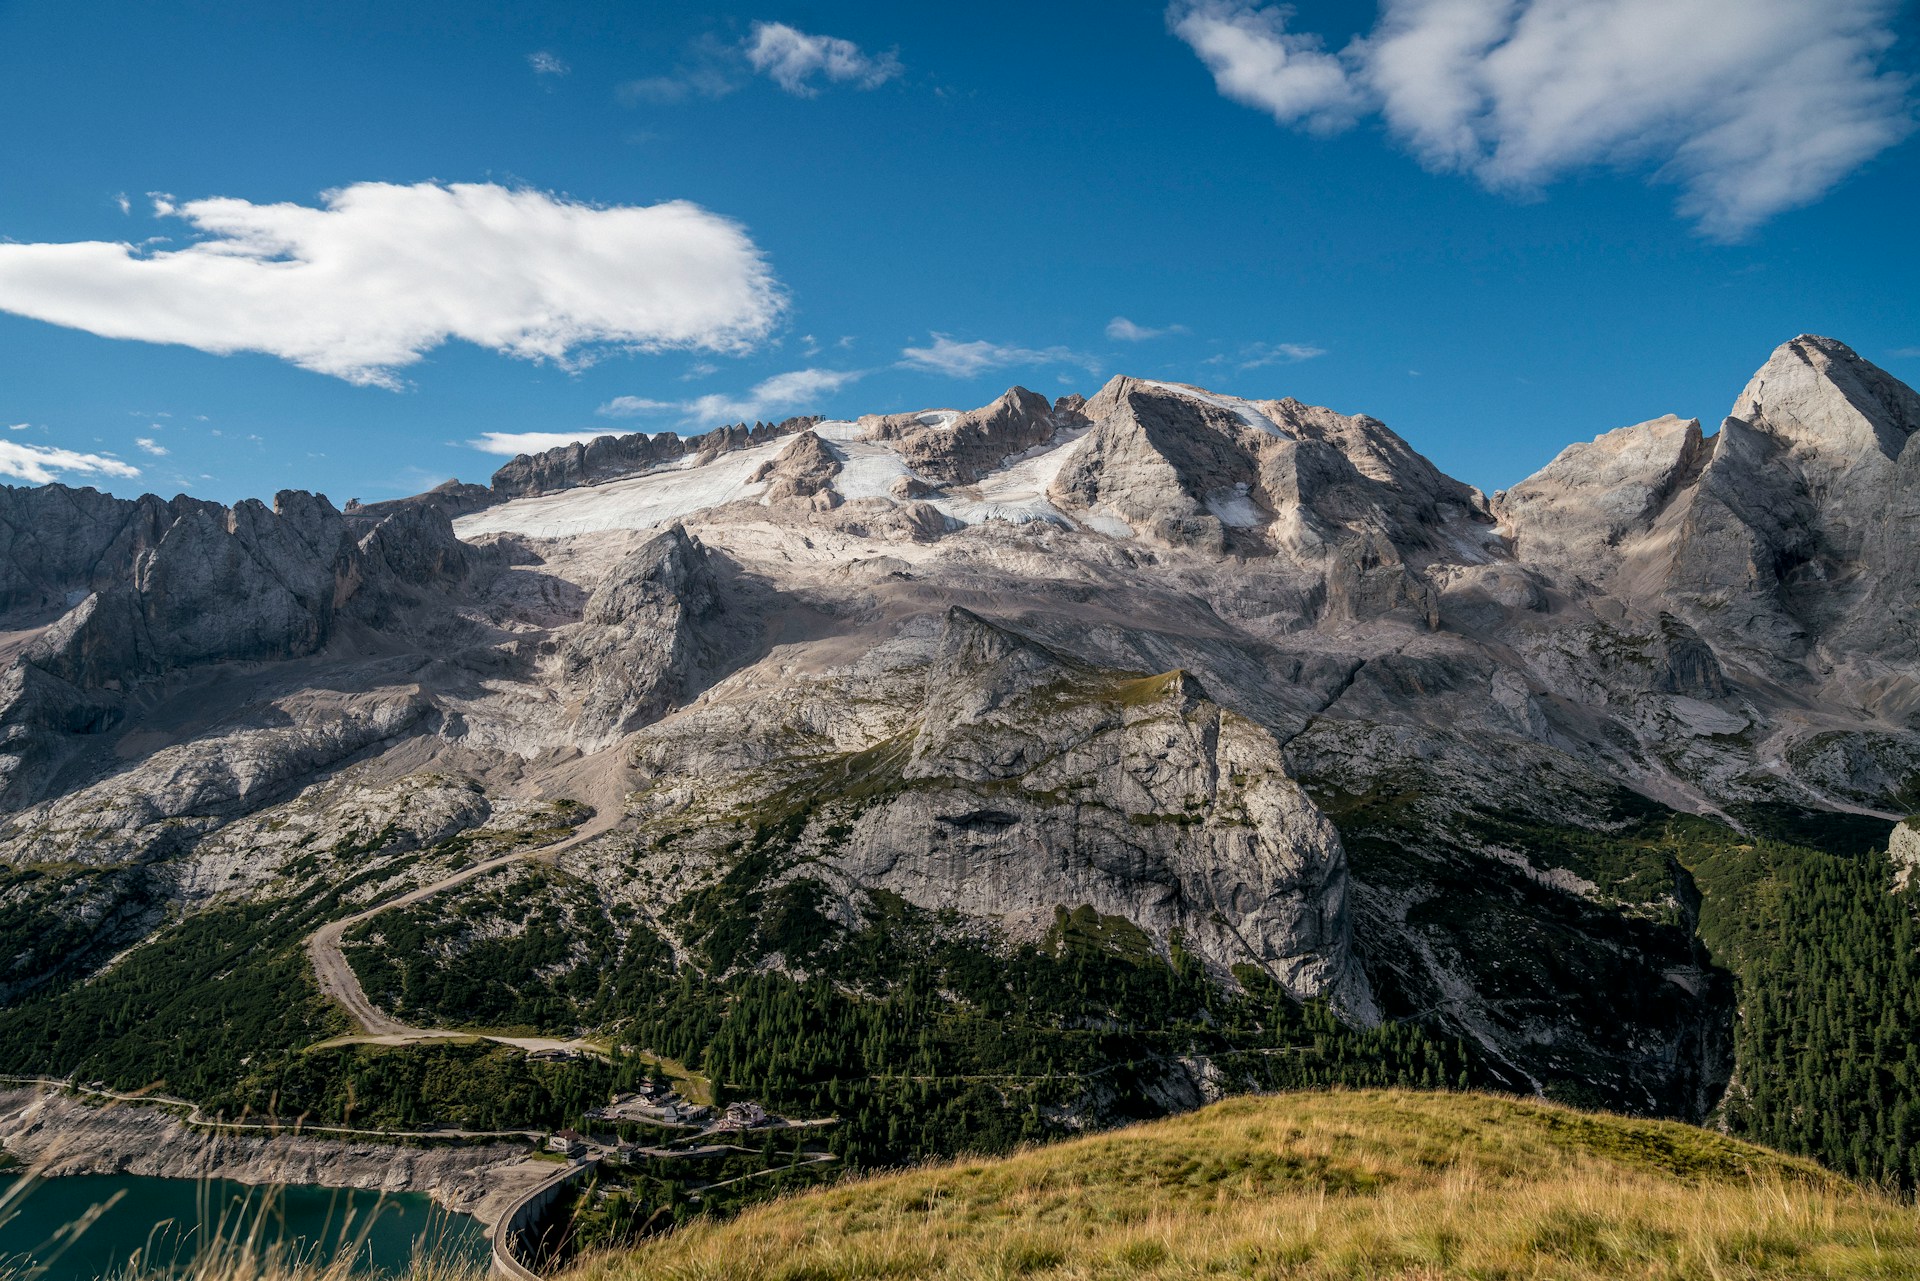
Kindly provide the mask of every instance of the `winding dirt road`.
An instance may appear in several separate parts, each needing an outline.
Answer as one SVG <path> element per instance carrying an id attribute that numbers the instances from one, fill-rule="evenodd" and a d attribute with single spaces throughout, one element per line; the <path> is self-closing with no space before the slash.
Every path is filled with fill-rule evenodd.
<path id="1" fill-rule="evenodd" d="M 362 1029 L 362 1033 L 334 1038 L 321 1046 L 360 1043 L 400 1045 L 435 1040 L 466 1039 L 476 1036 L 529 1050 L 556 1049 L 600 1053 L 599 1048 L 586 1041 L 535 1037 L 521 1037 L 414 1027 L 389 1017 L 371 1002 L 340 946 L 347 931 L 386 911 L 408 906 L 475 879 L 501 867 L 529 859 L 550 860 L 611 830 L 623 816 L 622 797 L 615 784 L 596 789 L 594 817 L 554 842 L 503 854 L 481 861 L 437 881 L 413 889 L 321 927 L 306 939 L 307 953 L 322 991 L 341 1005 Z"/>

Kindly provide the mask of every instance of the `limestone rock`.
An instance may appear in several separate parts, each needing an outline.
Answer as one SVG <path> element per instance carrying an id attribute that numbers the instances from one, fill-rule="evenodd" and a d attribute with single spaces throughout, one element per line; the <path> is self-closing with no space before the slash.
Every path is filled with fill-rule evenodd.
<path id="1" fill-rule="evenodd" d="M 1609 583 L 1621 566 L 1623 542 L 1649 531 L 1662 510 L 1681 488 L 1694 480 L 1713 448 L 1703 441 L 1698 420 L 1668 416 L 1605 433 L 1591 442 L 1569 445 L 1542 471 L 1495 497 L 1493 508 L 1518 558 L 1595 585 Z"/>
<path id="2" fill-rule="evenodd" d="M 1054 406 L 1026 388 L 1014 387 L 987 406 L 963 413 L 947 411 L 879 416 L 860 420 L 868 440 L 890 442 L 919 476 L 941 485 L 970 485 L 1008 458 L 1045 443 L 1061 429 L 1079 425 L 1079 407 L 1063 400 Z"/>
<path id="3" fill-rule="evenodd" d="M 1217 706 L 1188 672 L 1132 679 L 1086 667 L 962 609 L 948 615 L 921 718 L 899 768 L 912 787 L 858 819 L 834 861 L 855 883 L 891 889 L 925 907 L 1035 923 L 1051 919 L 1054 909 L 1084 904 L 1134 922 L 1162 941 L 1177 932 L 1224 972 L 1239 963 L 1264 969 L 1298 998 L 1324 997 L 1362 1023 L 1378 1018 L 1352 950 L 1346 908 L 1347 872 L 1337 832 L 1278 764 L 1278 745 L 1269 733 Z"/>
<path id="4" fill-rule="evenodd" d="M 618 563 L 587 599 L 581 624 L 565 642 L 564 667 L 567 682 L 580 690 L 577 719 L 580 735 L 589 742 L 619 735 L 659 716 L 688 692 L 702 667 L 715 661 L 722 648 L 715 634 L 727 625 L 725 602 L 707 550 L 678 525 L 650 539 Z"/>
<path id="5" fill-rule="evenodd" d="M 762 465 L 749 477 L 752 483 L 766 482 L 767 487 L 763 497 L 767 503 L 799 503 L 815 510 L 830 510 L 842 501 L 832 487 L 832 478 L 841 471 L 841 460 L 834 450 L 813 431 L 804 431 L 795 437 L 776 459 Z"/>

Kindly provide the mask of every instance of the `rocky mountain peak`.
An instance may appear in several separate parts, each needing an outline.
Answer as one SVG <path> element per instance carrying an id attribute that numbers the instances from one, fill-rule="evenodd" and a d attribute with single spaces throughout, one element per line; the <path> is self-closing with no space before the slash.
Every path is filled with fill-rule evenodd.
<path id="1" fill-rule="evenodd" d="M 918 476 L 937 485 L 971 485 L 1009 458 L 1045 443 L 1061 430 L 1078 424 L 1079 409 L 1063 400 L 1056 409 L 1043 396 L 1016 385 L 987 405 L 971 411 L 936 410 L 917 413 L 865 417 L 858 421 L 867 441 L 889 443 Z"/>
<path id="2" fill-rule="evenodd" d="M 1874 452 L 1889 461 L 1897 459 L 1920 426 L 1920 395 L 1837 340 L 1804 333 L 1777 348 L 1737 399 L 1730 415 L 1772 434 L 1788 444 L 1804 460 L 1825 470 L 1840 470 Z"/>
<path id="3" fill-rule="evenodd" d="M 1492 509 L 1517 558 L 1551 566 L 1567 575 L 1597 584 L 1608 581 L 1620 565 L 1622 544 L 1648 531 L 1674 495 L 1695 479 L 1713 448 L 1703 438 L 1699 421 L 1670 415 L 1608 432 L 1589 442 L 1570 444 L 1543 469 L 1495 497 Z"/>

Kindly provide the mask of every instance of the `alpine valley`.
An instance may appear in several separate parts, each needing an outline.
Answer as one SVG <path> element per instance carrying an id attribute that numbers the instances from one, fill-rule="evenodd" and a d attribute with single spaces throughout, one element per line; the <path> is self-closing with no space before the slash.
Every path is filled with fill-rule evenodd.
<path id="1" fill-rule="evenodd" d="M 1834 339 L 1802 335 L 1773 351 L 1715 430 L 1668 416 L 1570 446 L 1539 474 L 1492 498 L 1446 476 L 1375 418 L 1128 377 L 1053 402 L 1017 386 L 986 407 L 598 439 L 512 460 L 492 480 L 364 506 L 297 491 L 234 506 L 61 487 L 0 488 L 0 1072 L 167 1093 L 216 1116 L 397 1129 L 559 1129 L 653 1073 L 798 1119 L 838 1117 L 824 1144 L 856 1169 L 1014 1146 L 1280 1086 L 1481 1088 L 1709 1125 L 1896 1186 L 1920 1180 L 1920 937 L 1913 900 L 1920 802 L 1920 396 Z"/>

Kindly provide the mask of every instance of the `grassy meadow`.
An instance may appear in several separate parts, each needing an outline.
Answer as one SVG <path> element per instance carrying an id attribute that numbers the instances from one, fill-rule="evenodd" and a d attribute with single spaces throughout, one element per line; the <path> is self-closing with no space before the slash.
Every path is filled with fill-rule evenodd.
<path id="1" fill-rule="evenodd" d="M 1686 1125 L 1622 1118 L 1498 1096 L 1397 1091 L 1316 1092 L 1236 1098 L 1188 1115 L 1017 1152 L 1007 1158 L 963 1160 L 840 1184 L 751 1208 L 732 1221 L 702 1224 L 576 1265 L 567 1281 L 859 1281 L 866 1278 L 995 1281 L 1013 1278 L 1455 1278 L 1574 1281 L 1605 1278 L 1920 1277 L 1920 1214 L 1912 1202 L 1856 1186 L 1810 1163 Z"/>

